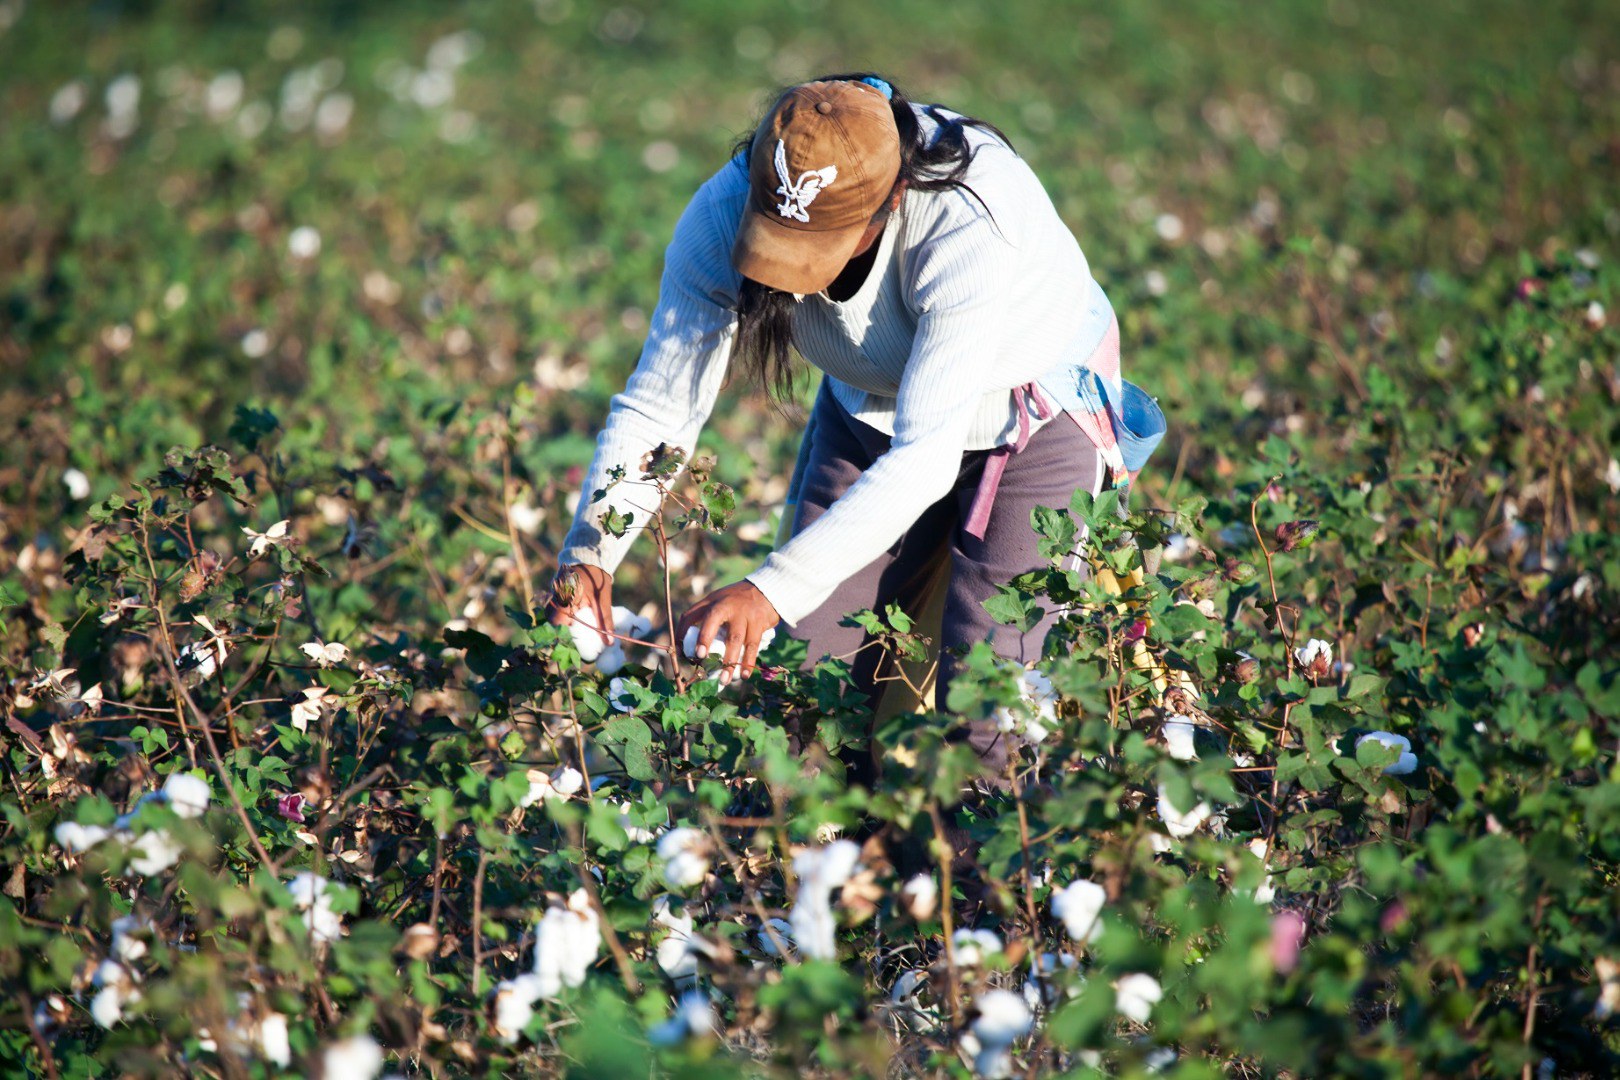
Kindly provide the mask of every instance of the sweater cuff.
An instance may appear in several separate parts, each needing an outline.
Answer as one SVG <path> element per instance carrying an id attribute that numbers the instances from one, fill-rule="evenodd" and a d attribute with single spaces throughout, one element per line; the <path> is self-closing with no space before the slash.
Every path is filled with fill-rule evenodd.
<path id="1" fill-rule="evenodd" d="M 831 589 L 824 594 L 820 589 L 807 586 L 779 554 L 773 552 L 761 567 L 746 577 L 772 604 L 781 620 L 794 627 L 824 602 Z"/>

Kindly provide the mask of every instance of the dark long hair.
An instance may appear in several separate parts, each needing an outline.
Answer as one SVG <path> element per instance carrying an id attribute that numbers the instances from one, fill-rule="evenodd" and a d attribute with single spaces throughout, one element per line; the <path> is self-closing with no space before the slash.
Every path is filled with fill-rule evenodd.
<path id="1" fill-rule="evenodd" d="M 924 132 L 910 100 L 892 80 L 868 71 L 825 75 L 813 81 L 859 81 L 868 77 L 882 78 L 894 89 L 890 104 L 899 134 L 900 160 L 897 182 L 917 190 L 935 192 L 961 187 L 977 149 L 968 147 L 966 128 L 976 128 L 992 134 L 1010 148 L 1011 140 L 993 124 L 969 117 L 948 117 L 934 104 L 922 109 L 939 126 L 931 139 Z M 791 336 L 793 315 L 797 302 L 792 295 L 743 278 L 737 303 L 738 325 L 731 355 L 749 379 L 781 400 L 792 393 Z M 746 171 L 757 122 L 733 147 L 733 156 Z M 774 99 L 767 117 L 789 90 L 784 89 Z"/>

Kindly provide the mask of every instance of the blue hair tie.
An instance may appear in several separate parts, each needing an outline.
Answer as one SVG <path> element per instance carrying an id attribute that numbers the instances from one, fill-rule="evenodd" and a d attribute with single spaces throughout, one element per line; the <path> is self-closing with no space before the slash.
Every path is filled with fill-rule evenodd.
<path id="1" fill-rule="evenodd" d="M 859 80 L 859 81 L 876 89 L 883 95 L 886 100 L 892 100 L 894 91 L 892 86 L 886 81 L 875 76 L 868 76 Z"/>

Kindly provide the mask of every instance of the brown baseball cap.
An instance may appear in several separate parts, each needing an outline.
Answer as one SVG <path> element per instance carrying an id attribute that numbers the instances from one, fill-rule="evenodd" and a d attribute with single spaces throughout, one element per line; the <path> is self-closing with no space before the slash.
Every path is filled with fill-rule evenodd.
<path id="1" fill-rule="evenodd" d="M 887 97 L 877 88 L 857 81 L 810 82 L 787 90 L 762 122 L 752 141 L 749 162 L 750 190 L 732 252 L 733 266 L 745 277 L 775 289 L 801 294 L 816 293 L 829 286 L 850 259 L 861 236 L 897 181 L 900 164 L 899 136 Z"/>

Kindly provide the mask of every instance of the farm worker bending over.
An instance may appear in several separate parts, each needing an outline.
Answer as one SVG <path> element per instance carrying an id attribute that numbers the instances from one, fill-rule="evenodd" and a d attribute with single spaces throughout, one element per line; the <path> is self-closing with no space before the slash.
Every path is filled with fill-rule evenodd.
<path id="1" fill-rule="evenodd" d="M 1120 424 L 1135 413 L 1120 378 L 1118 324 L 1077 243 L 1032 171 L 995 127 L 936 106 L 915 105 L 882 77 L 852 74 L 828 76 L 784 91 L 743 148 L 698 190 L 676 225 L 649 334 L 637 368 L 611 406 L 560 561 L 576 588 L 570 605 L 552 598 L 552 620 L 566 622 L 579 607 L 595 609 L 598 626 L 611 625 L 611 578 L 633 535 L 606 535 L 598 522 L 610 504 L 629 511 L 633 484 L 621 482 L 599 502 L 587 502 L 619 465 L 634 479 L 641 458 L 661 443 L 692 450 L 733 361 L 767 388 L 786 384 L 790 346 L 825 373 L 807 428 L 788 502 L 797 505 L 789 539 L 746 579 L 705 596 L 682 617 L 674 639 L 696 626 L 700 656 L 723 630 L 725 678 L 751 674 L 764 631 L 777 627 L 808 643 L 810 661 L 857 652 L 865 632 L 838 624 L 850 612 L 897 602 L 914 611 L 940 560 L 950 560 L 936 697 L 943 706 L 957 649 L 986 640 L 1004 657 L 1034 662 L 1055 612 L 1025 632 L 993 622 L 981 604 L 1011 577 L 1044 566 L 1029 519 L 1034 506 L 1066 507 L 1076 488 L 1092 492 L 1138 468 L 1156 436 L 1138 444 Z M 855 678 L 875 701 L 880 649 L 864 649 L 854 659 Z M 992 768 L 998 766 L 994 725 L 971 737 Z"/>

